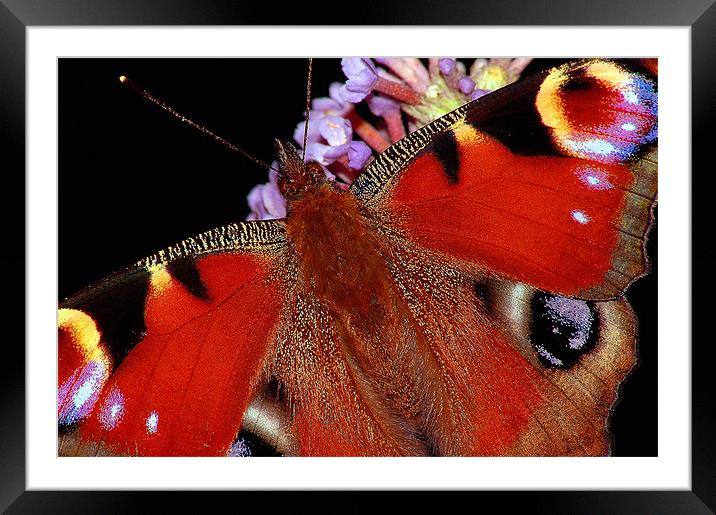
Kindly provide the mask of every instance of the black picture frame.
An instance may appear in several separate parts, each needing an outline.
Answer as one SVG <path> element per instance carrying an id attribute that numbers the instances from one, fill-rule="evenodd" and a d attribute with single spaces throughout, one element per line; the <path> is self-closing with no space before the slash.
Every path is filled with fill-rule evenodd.
<path id="1" fill-rule="evenodd" d="M 5 273 L 7 307 L 5 318 L 11 331 L 7 342 L 24 342 L 24 275 L 18 272 L 25 269 L 25 225 L 18 222 L 18 212 L 24 213 L 25 55 L 25 28 L 34 25 L 225 25 L 305 23 L 312 24 L 396 24 L 565 25 L 674 25 L 691 27 L 692 57 L 692 100 L 693 170 L 702 162 L 707 171 L 709 123 L 714 110 L 711 98 L 714 89 L 716 58 L 712 35 L 716 26 L 716 8 L 711 0 L 682 2 L 641 0 L 624 5 L 615 1 L 595 2 L 549 2 L 487 1 L 465 7 L 456 2 L 444 2 L 438 7 L 426 2 L 361 6 L 357 13 L 329 19 L 334 10 L 314 4 L 277 9 L 267 6 L 215 0 L 174 2 L 168 0 L 137 4 L 131 1 L 67 0 L 3 0 L 0 4 L 0 32 L 5 42 L 0 48 L 2 91 L 0 101 L 5 158 L 4 193 L 0 206 L 5 224 L 5 242 L 12 242 L 0 256 Z M 710 308 L 706 295 L 713 283 L 709 272 L 716 263 L 716 251 L 709 247 L 707 217 L 708 173 L 693 174 L 692 229 L 697 236 L 692 243 L 692 296 L 692 464 L 692 487 L 691 491 L 591 492 L 482 492 L 468 503 L 494 502 L 545 513 L 603 513 L 607 512 L 652 513 L 708 513 L 716 511 L 716 463 L 714 388 L 709 373 L 712 352 L 704 328 Z M 25 491 L 25 356 L 23 346 L 6 344 L 4 373 L 0 375 L 3 421 L 0 427 L 0 508 L 16 513 L 46 512 L 127 511 L 156 503 L 165 511 L 206 506 L 207 494 L 169 493 L 71 492 Z M 336 498 L 348 512 L 372 505 L 371 497 L 349 494 Z M 304 495 L 275 495 L 271 502 L 307 505 Z M 257 494 L 220 494 L 229 503 L 244 503 Z M 423 493 L 411 493 L 411 501 L 428 502 Z"/>

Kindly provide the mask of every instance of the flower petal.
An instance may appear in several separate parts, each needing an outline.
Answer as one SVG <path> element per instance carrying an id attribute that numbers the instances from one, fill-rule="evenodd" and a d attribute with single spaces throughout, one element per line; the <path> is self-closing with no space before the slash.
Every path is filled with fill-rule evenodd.
<path id="1" fill-rule="evenodd" d="M 459 89 L 462 93 L 467 95 L 471 93 L 475 88 L 475 81 L 471 78 L 466 76 L 459 79 L 458 84 Z"/>
<path id="2" fill-rule="evenodd" d="M 356 170 L 362 170 L 372 155 L 372 151 L 368 145 L 361 141 L 352 141 L 347 152 L 348 162 L 349 167 Z"/>
<path id="3" fill-rule="evenodd" d="M 264 219 L 267 214 L 267 212 L 263 203 L 263 189 L 267 186 L 264 184 L 259 184 L 250 190 L 249 194 L 247 195 L 247 199 L 250 210 L 256 215 L 256 219 Z"/>
<path id="4" fill-rule="evenodd" d="M 266 184 L 262 191 L 262 201 L 268 216 L 265 218 L 282 218 L 286 216 L 286 201 L 281 194 L 277 186 L 273 182 Z"/>
<path id="5" fill-rule="evenodd" d="M 340 89 L 340 96 L 344 101 L 354 103 L 359 102 L 364 99 L 366 95 L 372 91 L 373 87 L 378 79 L 377 69 L 370 59 L 364 58 L 343 58 L 341 62 L 342 68 L 348 80 Z"/>
<path id="6" fill-rule="evenodd" d="M 393 100 L 383 96 L 375 95 L 370 95 L 367 99 L 368 106 L 373 114 L 377 116 L 384 116 L 387 112 L 398 111 L 400 110 L 400 104 Z"/>
<path id="7" fill-rule="evenodd" d="M 318 124 L 323 117 L 325 116 L 323 112 L 317 111 L 311 111 L 309 118 L 309 122 L 308 141 L 320 141 L 321 135 L 318 129 Z M 306 121 L 302 121 L 297 124 L 293 134 L 294 140 L 298 143 L 299 147 L 303 147 L 303 141 Z"/>
<path id="8" fill-rule="evenodd" d="M 352 134 L 352 128 L 349 120 L 336 116 L 325 116 L 318 122 L 318 130 L 323 138 L 332 146 L 336 146 L 343 145 L 350 141 Z"/>
<path id="9" fill-rule="evenodd" d="M 442 74 L 447 76 L 451 74 L 455 69 L 456 64 L 456 60 L 452 58 L 441 58 L 438 62 L 438 66 Z"/>
<path id="10" fill-rule="evenodd" d="M 341 82 L 334 82 L 329 85 L 329 97 L 334 100 L 339 104 L 345 107 L 344 102 L 340 94 L 340 91 L 343 85 Z"/>
<path id="11" fill-rule="evenodd" d="M 476 100 L 476 99 L 481 97 L 488 93 L 488 91 L 481 89 L 475 89 L 472 93 L 470 98 L 472 99 L 470 100 Z"/>
<path id="12" fill-rule="evenodd" d="M 342 110 L 343 104 L 329 97 L 321 97 L 315 98 L 312 102 L 312 110 L 319 112 L 329 112 L 330 114 L 334 114 Z"/>
<path id="13" fill-rule="evenodd" d="M 323 165 L 328 165 L 347 152 L 350 146 L 350 142 L 339 146 L 332 146 L 319 143 L 308 143 L 306 150 L 306 161 L 315 161 Z"/>

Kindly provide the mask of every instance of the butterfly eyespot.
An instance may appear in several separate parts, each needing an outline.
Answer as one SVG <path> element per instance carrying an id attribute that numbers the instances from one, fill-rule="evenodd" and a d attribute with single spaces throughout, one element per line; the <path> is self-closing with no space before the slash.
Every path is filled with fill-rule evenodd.
<path id="1" fill-rule="evenodd" d="M 563 69 L 554 69 L 542 84 L 536 98 L 536 105 L 544 125 L 549 128 L 554 144 L 566 155 L 608 164 L 620 163 L 632 158 L 642 146 L 655 140 L 657 133 L 657 93 L 655 83 L 645 76 L 627 69 L 617 64 L 598 61 L 571 73 Z M 596 115 L 602 110 L 586 107 L 591 105 L 610 106 L 612 112 L 607 117 Z"/>
<path id="2" fill-rule="evenodd" d="M 58 348 L 61 358 L 58 364 L 58 416 L 60 425 L 72 425 L 90 414 L 110 374 L 111 360 L 102 341 L 102 336 L 95 320 L 84 311 L 73 309 L 60 309 L 58 313 Z"/>
<path id="3" fill-rule="evenodd" d="M 243 418 L 242 424 L 235 437 L 226 455 L 232 457 L 243 457 L 292 456 L 298 454 L 298 446 L 296 438 L 291 429 L 291 418 L 288 407 L 288 403 L 281 388 L 276 380 L 272 379 L 265 388 L 257 394 L 249 406 Z"/>
<path id="4" fill-rule="evenodd" d="M 539 291 L 533 297 L 531 302 L 532 314 L 529 332 L 530 341 L 541 363 L 545 366 L 551 368 L 569 368 L 577 362 L 582 355 L 594 348 L 598 338 L 599 321 L 597 313 L 592 302 L 551 295 Z"/>
<path id="5" fill-rule="evenodd" d="M 241 431 L 232 444 L 227 454 L 228 457 L 279 457 L 285 456 L 269 443 L 261 437 L 250 432 L 246 431 Z"/>

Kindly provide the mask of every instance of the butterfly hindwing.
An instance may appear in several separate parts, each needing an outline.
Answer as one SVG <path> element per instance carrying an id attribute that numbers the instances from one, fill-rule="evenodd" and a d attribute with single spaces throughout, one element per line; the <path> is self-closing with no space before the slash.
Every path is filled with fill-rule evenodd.
<path id="1" fill-rule="evenodd" d="M 608 453 L 612 444 L 607 423 L 618 394 L 618 387 L 636 362 L 636 324 L 633 311 L 624 299 L 602 302 L 595 302 L 550 295 L 523 284 L 499 280 L 489 280 L 480 287 L 490 292 L 489 299 L 485 304 L 486 311 L 501 327 L 508 328 L 512 345 L 531 365 L 539 376 L 537 380 L 544 401 L 533 411 L 531 421 L 521 434 L 517 448 L 524 454 L 550 455 L 581 454 L 599 455 Z"/>
<path id="2" fill-rule="evenodd" d="M 123 455 L 226 455 L 257 386 L 282 305 L 282 287 L 272 268 L 286 241 L 282 221 L 263 221 L 229 225 L 194 237 L 151 257 L 68 300 L 60 305 L 59 376 L 58 407 L 61 426 L 79 427 L 79 440 L 100 450 Z M 105 313 L 109 305 L 114 313 L 114 329 Z M 124 332 L 115 329 L 124 324 Z"/>
<path id="3" fill-rule="evenodd" d="M 481 269 L 489 269 L 506 278 L 525 282 L 552 293 L 596 299 L 612 298 L 620 294 L 628 284 L 645 271 L 644 243 L 656 192 L 656 86 L 654 80 L 621 64 L 602 61 L 591 61 L 556 68 L 497 90 L 460 108 L 409 135 L 380 155 L 354 183 L 351 190 L 369 207 L 383 213 L 390 223 L 418 245 L 459 259 Z"/>

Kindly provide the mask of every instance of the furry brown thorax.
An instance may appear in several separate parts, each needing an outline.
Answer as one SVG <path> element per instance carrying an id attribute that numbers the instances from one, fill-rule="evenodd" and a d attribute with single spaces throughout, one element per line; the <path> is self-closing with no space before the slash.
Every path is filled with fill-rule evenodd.
<path id="1" fill-rule="evenodd" d="M 336 309 L 343 310 L 345 305 L 356 306 L 361 316 L 367 317 L 369 306 L 377 294 L 388 295 L 385 291 L 388 273 L 375 232 L 364 217 L 354 196 L 338 188 L 326 178 L 323 168 L 316 162 L 304 163 L 296 148 L 291 144 L 275 140 L 280 166 L 279 188 L 287 201 L 286 225 L 289 238 L 300 255 L 304 282 L 313 293 Z"/>

